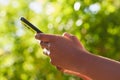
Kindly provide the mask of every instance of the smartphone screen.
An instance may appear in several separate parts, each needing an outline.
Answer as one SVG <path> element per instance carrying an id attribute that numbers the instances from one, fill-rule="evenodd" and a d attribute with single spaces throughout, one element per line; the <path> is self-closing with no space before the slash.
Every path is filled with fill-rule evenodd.
<path id="1" fill-rule="evenodd" d="M 23 17 L 21 17 L 20 20 L 27 25 L 28 25 L 28 27 L 32 29 L 36 32 L 39 33 L 44 33 L 42 31 L 37 28 L 37 27 L 32 24 L 26 19 Z"/>

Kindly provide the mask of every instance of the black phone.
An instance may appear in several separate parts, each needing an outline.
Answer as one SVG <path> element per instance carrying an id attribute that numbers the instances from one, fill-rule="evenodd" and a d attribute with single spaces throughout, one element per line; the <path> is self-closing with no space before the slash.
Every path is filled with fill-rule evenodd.
<path id="1" fill-rule="evenodd" d="M 32 24 L 26 19 L 23 17 L 22 17 L 19 19 L 23 22 L 36 32 L 39 33 L 44 33 L 42 31 L 37 28 L 37 27 Z"/>

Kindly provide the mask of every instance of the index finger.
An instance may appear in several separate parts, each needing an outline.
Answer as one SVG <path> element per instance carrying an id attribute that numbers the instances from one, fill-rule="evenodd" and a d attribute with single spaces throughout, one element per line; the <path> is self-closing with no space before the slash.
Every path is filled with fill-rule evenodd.
<path id="1" fill-rule="evenodd" d="M 55 41 L 58 36 L 54 35 L 41 33 L 37 33 L 35 37 L 35 38 L 44 42 L 50 42 Z"/>

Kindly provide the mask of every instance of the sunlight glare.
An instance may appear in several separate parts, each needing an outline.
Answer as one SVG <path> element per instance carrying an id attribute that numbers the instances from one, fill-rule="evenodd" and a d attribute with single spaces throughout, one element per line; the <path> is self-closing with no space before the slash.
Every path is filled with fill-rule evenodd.
<path id="1" fill-rule="evenodd" d="M 79 18 L 76 22 L 76 26 L 78 26 L 82 25 L 83 21 L 80 19 Z"/>
<path id="2" fill-rule="evenodd" d="M 10 0 L 0 0 L 0 4 L 6 6 L 10 3 Z"/>
<path id="3" fill-rule="evenodd" d="M 11 43 L 4 45 L 4 48 L 3 46 L 4 51 L 9 52 L 12 50 L 13 44 Z"/>
<path id="4" fill-rule="evenodd" d="M 100 4 L 99 3 L 95 3 L 95 4 L 90 5 L 89 9 L 92 13 L 96 14 L 100 9 Z"/>
<path id="5" fill-rule="evenodd" d="M 68 21 L 64 28 L 65 30 L 69 30 L 73 25 L 74 21 L 71 19 L 69 20 Z"/>
<path id="6" fill-rule="evenodd" d="M 74 10 L 77 11 L 79 10 L 81 5 L 80 2 L 75 2 L 74 6 Z"/>
<path id="7" fill-rule="evenodd" d="M 52 4 L 48 3 L 46 7 L 46 14 L 48 15 L 52 14 L 55 10 L 55 8 Z"/>
<path id="8" fill-rule="evenodd" d="M 36 13 L 41 13 L 42 11 L 42 4 L 38 2 L 31 2 L 29 6 L 29 8 L 35 12 Z"/>

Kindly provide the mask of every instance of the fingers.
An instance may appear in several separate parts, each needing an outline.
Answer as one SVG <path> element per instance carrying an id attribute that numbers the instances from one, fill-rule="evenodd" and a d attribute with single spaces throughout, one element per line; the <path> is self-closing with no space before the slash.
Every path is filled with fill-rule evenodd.
<path id="1" fill-rule="evenodd" d="M 42 48 L 47 48 L 48 49 L 49 45 L 48 47 L 49 43 L 47 42 L 45 42 L 41 41 L 40 44 Z"/>
<path id="2" fill-rule="evenodd" d="M 49 56 L 50 54 L 50 43 L 41 41 L 40 44 L 43 50 L 43 52 L 44 54 Z"/>
<path id="3" fill-rule="evenodd" d="M 48 49 L 44 48 L 43 51 L 44 54 L 48 56 L 50 55 L 50 51 Z"/>
<path id="4" fill-rule="evenodd" d="M 56 66 L 56 67 L 59 71 L 64 72 L 64 69 L 60 67 Z"/>
<path id="5" fill-rule="evenodd" d="M 44 42 L 51 42 L 56 40 L 56 35 L 52 35 L 48 34 L 39 33 L 37 34 L 36 34 L 35 38 Z"/>
<path id="6" fill-rule="evenodd" d="M 61 35 L 73 41 L 76 40 L 78 40 L 77 37 L 76 37 L 73 35 L 66 32 L 62 34 L 64 35 Z"/>

